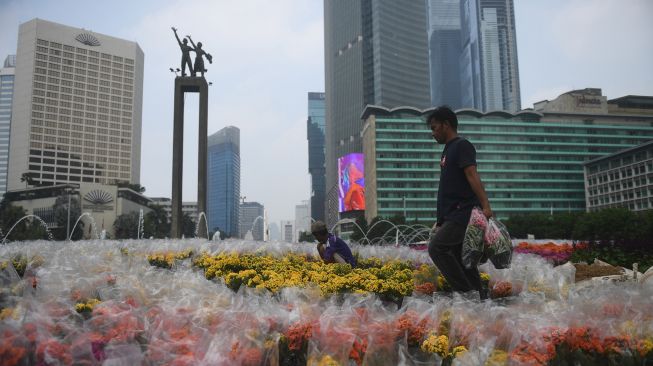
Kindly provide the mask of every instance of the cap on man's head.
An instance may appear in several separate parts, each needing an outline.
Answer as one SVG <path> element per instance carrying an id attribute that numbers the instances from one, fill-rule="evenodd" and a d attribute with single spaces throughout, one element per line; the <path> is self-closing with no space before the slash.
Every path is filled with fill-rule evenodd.
<path id="1" fill-rule="evenodd" d="M 315 221 L 311 226 L 311 231 L 312 233 L 316 233 L 327 232 L 327 228 L 325 223 L 321 221 Z"/>

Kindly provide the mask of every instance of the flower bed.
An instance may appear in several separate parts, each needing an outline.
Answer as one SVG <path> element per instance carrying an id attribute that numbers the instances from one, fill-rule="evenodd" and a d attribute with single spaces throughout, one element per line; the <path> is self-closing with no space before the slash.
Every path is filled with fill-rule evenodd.
<path id="1" fill-rule="evenodd" d="M 514 249 L 514 253 L 530 254 L 534 254 L 542 257 L 550 261 L 555 265 L 565 264 L 571 257 L 575 250 L 580 250 L 585 249 L 589 246 L 585 243 L 577 243 L 575 244 L 547 242 L 549 243 L 538 243 L 520 242 Z"/>
<path id="2" fill-rule="evenodd" d="M 32 242 L 0 246 L 0 297 L 0 359 L 3 365 L 137 364 L 214 365 L 346 365 L 449 364 L 472 365 L 568 364 L 600 361 L 609 365 L 653 363 L 653 290 L 627 283 L 575 290 L 572 271 L 565 266 L 554 267 L 541 258 L 516 254 L 511 269 L 499 270 L 483 265 L 484 277 L 494 297 L 507 297 L 505 302 L 480 302 L 478 298 L 448 294 L 446 283 L 429 262 L 428 256 L 409 249 L 352 247 L 359 256 L 360 268 L 324 264 L 313 257 L 314 246 L 228 241 L 210 244 L 199 240 L 171 242 L 142 240 L 129 242 L 101 241 L 66 243 Z M 20 275 L 11 263 L 14 257 L 24 269 Z"/>

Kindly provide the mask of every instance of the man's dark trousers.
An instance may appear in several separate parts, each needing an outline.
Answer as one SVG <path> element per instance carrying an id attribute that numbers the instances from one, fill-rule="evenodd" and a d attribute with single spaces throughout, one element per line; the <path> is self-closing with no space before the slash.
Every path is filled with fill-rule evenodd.
<path id="1" fill-rule="evenodd" d="M 428 249 L 429 255 L 444 277 L 453 290 L 457 292 L 465 292 L 474 290 L 480 292 L 482 297 L 480 274 L 476 265 L 470 269 L 466 269 L 462 263 L 462 244 L 465 234 L 466 226 L 453 221 L 445 221 L 442 225 L 432 230 L 430 234 Z"/>

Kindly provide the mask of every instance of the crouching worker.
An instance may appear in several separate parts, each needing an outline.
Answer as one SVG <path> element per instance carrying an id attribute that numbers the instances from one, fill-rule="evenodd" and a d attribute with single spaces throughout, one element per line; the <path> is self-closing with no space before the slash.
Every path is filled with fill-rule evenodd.
<path id="1" fill-rule="evenodd" d="M 324 222 L 320 221 L 315 221 L 311 227 L 311 232 L 318 242 L 317 249 L 322 260 L 326 263 L 346 263 L 354 267 L 356 266 L 356 260 L 347 244 L 340 238 L 328 232 L 327 228 Z"/>

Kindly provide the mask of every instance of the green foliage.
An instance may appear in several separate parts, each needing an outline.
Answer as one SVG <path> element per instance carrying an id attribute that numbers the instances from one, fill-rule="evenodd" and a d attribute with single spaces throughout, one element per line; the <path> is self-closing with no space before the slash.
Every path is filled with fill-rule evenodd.
<path id="1" fill-rule="evenodd" d="M 521 238 L 526 238 L 528 234 L 533 234 L 536 238 L 559 239 L 568 239 L 572 238 L 572 234 L 577 222 L 586 214 L 583 212 L 575 212 L 573 213 L 558 213 L 554 215 L 544 214 L 533 214 L 513 216 L 503 222 L 507 228 L 512 237 Z"/>
<path id="2" fill-rule="evenodd" d="M 307 242 L 311 243 L 315 241 L 315 237 L 313 236 L 311 232 L 307 231 L 301 231 L 299 237 L 299 242 Z"/>
<path id="3" fill-rule="evenodd" d="M 187 213 L 184 213 L 182 219 L 182 235 L 186 238 L 194 238 L 195 236 L 196 224 L 192 219 Z"/>
<path id="4" fill-rule="evenodd" d="M 585 213 L 558 214 L 552 215 L 538 214 L 515 216 L 503 222 L 512 236 L 518 238 L 525 238 L 527 234 L 534 234 L 536 238 L 555 239 L 570 239 L 589 242 L 589 249 L 576 250 L 570 258 L 571 262 L 592 262 L 597 258 L 613 265 L 631 268 L 633 263 L 639 263 L 639 270 L 644 271 L 653 265 L 653 210 L 634 212 L 624 208 L 609 208 L 600 211 Z"/>
<path id="5" fill-rule="evenodd" d="M 653 222 L 646 223 L 646 220 L 650 220 L 651 215 L 636 213 L 624 208 L 609 208 L 600 211 L 588 213 L 579 219 L 574 229 L 573 236 L 574 239 L 593 241 L 606 241 L 629 242 L 644 240 L 649 240 L 650 236 L 646 236 L 647 232 L 647 223 L 649 227 Z"/>
<path id="6" fill-rule="evenodd" d="M 153 210 L 149 212 L 144 216 L 144 227 L 145 237 L 153 237 L 159 239 L 165 238 L 170 236 L 171 224 L 168 219 L 165 211 L 163 207 L 158 205 L 153 205 L 149 207 Z"/>
<path id="7" fill-rule="evenodd" d="M 115 239 L 136 239 L 138 234 L 138 226 L 139 212 L 134 211 L 129 213 L 118 216 L 114 222 L 113 226 L 115 235 Z"/>
<path id="8" fill-rule="evenodd" d="M 400 228 L 401 235 L 413 235 L 415 230 L 406 226 L 417 224 L 417 221 L 407 224 L 406 217 L 399 215 L 387 218 L 380 216 L 374 217 L 369 225 L 363 216 L 357 218 L 356 222 L 362 231 L 357 227 L 354 227 L 354 230 L 350 238 L 353 241 L 361 242 L 363 244 L 376 243 L 384 238 L 388 241 L 393 241 L 397 234 L 395 226 L 405 225 Z M 365 240 L 365 233 L 367 233 L 367 240 Z"/>
<path id="9" fill-rule="evenodd" d="M 67 227 L 68 211 L 68 195 L 58 196 L 53 206 L 55 221 L 57 227 L 52 229 L 51 231 L 55 240 L 67 240 L 67 229 L 73 230 L 74 225 L 81 214 L 81 210 L 80 203 L 77 197 L 73 196 L 70 196 L 70 219 Z M 80 219 L 80 221 L 72 234 L 72 240 L 78 240 L 83 237 L 84 227 L 84 223 Z"/>
<path id="10" fill-rule="evenodd" d="M 580 262 L 592 263 L 596 259 L 606 262 L 612 265 L 632 269 L 633 263 L 638 263 L 638 271 L 643 273 L 644 272 L 653 265 L 653 253 L 649 251 L 639 250 L 629 250 L 617 247 L 616 247 L 594 245 L 587 249 L 573 251 L 570 261 L 575 263 Z"/>
<path id="11" fill-rule="evenodd" d="M 27 215 L 27 211 L 20 206 L 15 206 L 6 200 L 2 200 L 0 203 L 0 227 L 2 230 L 2 235 L 10 234 L 7 238 L 8 241 L 19 241 L 32 240 L 47 239 L 46 231 L 38 220 L 34 219 L 26 219 L 22 221 L 9 233 L 9 230 L 22 218 Z M 2 236 L 0 239 L 5 239 Z"/>
<path id="12" fill-rule="evenodd" d="M 146 188 L 142 186 L 139 184 L 133 184 L 126 181 L 116 181 L 115 184 L 120 188 L 127 188 L 132 190 L 138 193 L 144 193 L 146 189 Z"/>
<path id="13" fill-rule="evenodd" d="M 528 234 L 533 234 L 536 238 L 555 239 L 570 239 L 597 242 L 606 241 L 624 243 L 642 243 L 649 242 L 653 236 L 653 210 L 641 212 L 633 212 L 624 208 L 611 208 L 588 213 L 582 212 L 549 214 L 534 214 L 513 216 L 503 222 L 513 238 L 526 238 Z"/>

